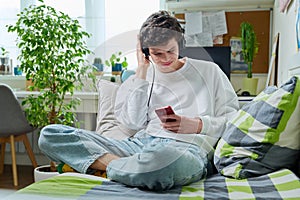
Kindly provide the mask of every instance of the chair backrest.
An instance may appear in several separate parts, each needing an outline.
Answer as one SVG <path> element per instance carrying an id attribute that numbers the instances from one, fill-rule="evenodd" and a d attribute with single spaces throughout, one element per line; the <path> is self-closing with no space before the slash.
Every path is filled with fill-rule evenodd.
<path id="1" fill-rule="evenodd" d="M 26 118 L 23 110 L 18 100 L 12 90 L 8 85 L 0 83 L 0 137 L 2 137 L 12 135 L 18 135 L 30 132 L 34 130 L 34 129 L 29 123 Z"/>

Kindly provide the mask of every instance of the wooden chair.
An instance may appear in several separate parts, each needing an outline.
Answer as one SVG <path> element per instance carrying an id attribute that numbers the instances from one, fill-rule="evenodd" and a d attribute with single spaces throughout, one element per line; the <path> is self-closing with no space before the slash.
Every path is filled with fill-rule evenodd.
<path id="1" fill-rule="evenodd" d="M 4 84 L 0 84 L 0 142 L 1 146 L 0 169 L 0 174 L 3 174 L 5 151 L 6 143 L 10 143 L 11 150 L 12 164 L 13 180 L 14 186 L 18 186 L 18 177 L 17 172 L 15 142 L 23 141 L 29 157 L 32 163 L 33 167 L 38 167 L 33 152 L 26 134 L 31 132 L 35 129 L 30 125 L 25 116 L 22 108 L 19 102 L 14 94 L 12 90 L 8 85 Z"/>

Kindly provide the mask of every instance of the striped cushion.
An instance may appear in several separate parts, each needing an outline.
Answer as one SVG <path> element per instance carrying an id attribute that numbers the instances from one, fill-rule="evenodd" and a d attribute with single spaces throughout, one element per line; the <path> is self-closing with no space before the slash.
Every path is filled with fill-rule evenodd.
<path id="1" fill-rule="evenodd" d="M 268 87 L 251 102 L 245 105 L 240 109 L 235 117 L 228 123 L 225 131 L 222 137 L 219 141 L 216 148 L 214 160 L 217 169 L 222 175 L 240 179 L 266 174 L 282 168 L 292 168 L 296 165 L 300 150 L 300 101 L 299 97 L 300 93 L 300 85 L 299 76 L 294 76 L 279 88 L 273 87 Z"/>

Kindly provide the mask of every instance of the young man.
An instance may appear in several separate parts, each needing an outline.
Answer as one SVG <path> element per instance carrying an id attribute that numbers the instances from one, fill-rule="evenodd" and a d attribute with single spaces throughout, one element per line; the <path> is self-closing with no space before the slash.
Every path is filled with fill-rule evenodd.
<path id="1" fill-rule="evenodd" d="M 126 140 L 119 141 L 103 137 L 92 132 L 61 125 L 51 125 L 44 128 L 41 133 L 39 144 L 42 151 L 53 160 L 63 162 L 68 164 L 79 172 L 86 173 L 91 169 L 106 170 L 108 178 L 132 186 L 143 187 L 154 190 L 162 190 L 171 188 L 175 186 L 184 185 L 200 180 L 209 174 L 209 159 L 212 155 L 214 146 L 224 130 L 227 121 L 238 109 L 237 97 L 229 81 L 226 76 L 217 65 L 211 62 L 196 60 L 185 57 L 179 59 L 180 48 L 184 47 L 184 31 L 176 19 L 163 10 L 151 15 L 142 25 L 138 39 L 137 51 L 138 67 L 135 75 L 131 77 L 122 84 L 118 91 L 115 108 L 115 114 L 118 120 L 128 127 L 138 131 L 134 137 Z M 175 113 L 158 117 L 155 110 L 165 106 L 171 106 Z"/>

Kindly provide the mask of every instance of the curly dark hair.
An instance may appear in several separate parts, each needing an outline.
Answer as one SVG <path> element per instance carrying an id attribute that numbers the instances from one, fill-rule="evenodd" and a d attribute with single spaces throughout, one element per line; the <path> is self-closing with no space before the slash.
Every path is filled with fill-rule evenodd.
<path id="1" fill-rule="evenodd" d="M 143 24 L 140 30 L 139 36 L 142 48 L 147 48 L 151 46 L 165 45 L 170 39 L 175 38 L 178 43 L 179 43 L 179 48 L 184 39 L 184 30 L 181 26 L 177 19 L 169 14 L 167 11 L 160 11 L 154 13 L 148 17 L 146 21 Z"/>

